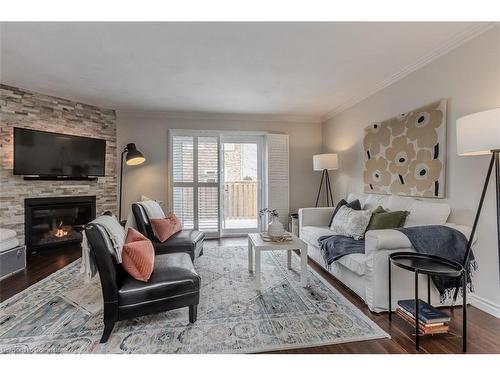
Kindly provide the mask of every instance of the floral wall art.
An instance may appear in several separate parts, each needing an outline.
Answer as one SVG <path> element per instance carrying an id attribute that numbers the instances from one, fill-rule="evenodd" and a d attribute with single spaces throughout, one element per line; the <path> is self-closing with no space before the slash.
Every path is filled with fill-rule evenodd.
<path id="1" fill-rule="evenodd" d="M 443 198 L 445 193 L 446 120 L 446 107 L 447 103 L 444 99 L 379 123 L 374 123 L 365 129 L 364 146 L 366 160 L 364 174 L 364 190 L 368 193 L 393 194 L 410 196 Z"/>

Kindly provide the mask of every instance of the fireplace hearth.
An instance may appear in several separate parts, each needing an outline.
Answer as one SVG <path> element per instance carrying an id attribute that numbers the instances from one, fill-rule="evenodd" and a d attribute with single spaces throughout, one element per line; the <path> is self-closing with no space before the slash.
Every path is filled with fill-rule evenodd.
<path id="1" fill-rule="evenodd" d="M 96 214 L 96 196 L 79 196 L 77 197 L 31 198 L 25 199 L 25 235 L 28 254 L 52 248 L 78 244 L 82 241 L 82 232 L 86 224 L 94 219 Z"/>

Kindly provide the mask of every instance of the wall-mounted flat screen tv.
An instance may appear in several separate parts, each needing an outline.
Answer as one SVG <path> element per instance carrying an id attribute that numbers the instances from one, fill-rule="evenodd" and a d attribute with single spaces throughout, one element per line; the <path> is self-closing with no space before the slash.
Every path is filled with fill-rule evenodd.
<path id="1" fill-rule="evenodd" d="M 79 178 L 105 176 L 106 140 L 85 137 L 19 128 L 14 128 L 14 175 L 34 175 L 42 177 L 70 177 Z"/>

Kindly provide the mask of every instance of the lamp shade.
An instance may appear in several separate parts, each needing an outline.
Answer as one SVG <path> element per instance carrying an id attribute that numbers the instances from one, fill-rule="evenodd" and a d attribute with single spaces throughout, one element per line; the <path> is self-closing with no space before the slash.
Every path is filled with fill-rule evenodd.
<path id="1" fill-rule="evenodd" d="M 314 171 L 333 170 L 337 170 L 338 168 L 338 155 L 335 153 L 330 153 L 328 154 L 322 154 L 314 155 L 313 158 L 313 167 Z"/>
<path id="2" fill-rule="evenodd" d="M 128 143 L 126 149 L 126 164 L 129 165 L 137 165 L 142 164 L 145 160 L 145 158 L 142 153 L 138 150 L 137 149 L 134 143 Z"/>
<path id="3" fill-rule="evenodd" d="M 490 154 L 492 150 L 500 150 L 500 108 L 497 108 L 472 114 L 459 118 L 456 122 L 457 136 L 457 154 L 467 156 Z"/>

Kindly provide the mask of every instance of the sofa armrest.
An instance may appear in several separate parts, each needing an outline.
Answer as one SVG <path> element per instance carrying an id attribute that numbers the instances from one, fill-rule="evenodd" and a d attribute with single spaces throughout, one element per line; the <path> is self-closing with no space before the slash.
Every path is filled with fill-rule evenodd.
<path id="1" fill-rule="evenodd" d="M 381 250 L 392 250 L 406 248 L 411 248 L 412 246 L 407 236 L 401 232 L 397 230 L 391 229 L 383 229 L 379 230 L 370 230 L 366 232 L 365 237 L 365 253 L 367 254 L 374 251 Z"/>
<path id="2" fill-rule="evenodd" d="M 382 230 L 371 230 L 366 232 L 365 237 L 365 253 L 380 250 L 392 250 L 406 248 L 412 248 L 411 243 L 406 235 L 399 231 L 394 229 L 384 229 Z M 462 232 L 468 239 L 471 232 L 471 228 L 467 226 L 450 223 L 444 225 Z M 477 236 L 475 236 L 473 243 L 477 240 Z"/>
<path id="3" fill-rule="evenodd" d="M 307 226 L 328 226 L 329 222 L 334 210 L 334 207 L 320 207 L 318 208 L 302 208 L 298 210 L 299 222 L 299 232 L 302 227 Z"/>

